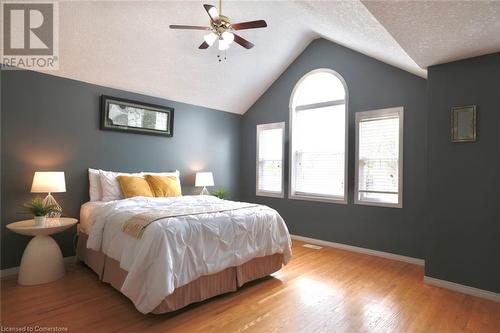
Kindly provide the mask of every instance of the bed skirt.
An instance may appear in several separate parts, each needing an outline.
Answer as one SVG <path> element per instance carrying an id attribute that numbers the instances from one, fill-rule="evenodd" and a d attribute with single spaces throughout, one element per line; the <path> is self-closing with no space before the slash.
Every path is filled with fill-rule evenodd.
<path id="1" fill-rule="evenodd" d="M 283 260 L 283 254 L 274 254 L 272 255 L 255 258 L 241 265 L 234 267 L 230 267 L 220 272 L 214 274 L 203 276 L 185 285 L 178 288 L 170 295 L 165 298 L 151 313 L 160 314 L 175 311 L 193 303 L 199 302 L 222 294 L 235 291 L 245 283 L 265 277 L 281 269 Z M 80 232 L 78 236 L 77 251 L 77 257 L 93 270 L 103 282 L 108 283 L 116 289 L 120 290 L 124 282 L 128 272 L 121 268 L 119 262 L 107 256 L 103 253 L 99 251 L 95 251 L 86 247 L 88 236 L 87 234 Z"/>

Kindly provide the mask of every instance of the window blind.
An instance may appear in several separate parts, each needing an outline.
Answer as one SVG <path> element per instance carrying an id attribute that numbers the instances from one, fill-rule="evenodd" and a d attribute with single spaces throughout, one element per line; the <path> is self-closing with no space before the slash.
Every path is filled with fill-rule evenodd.
<path id="1" fill-rule="evenodd" d="M 272 124 L 258 125 L 257 128 L 258 141 L 257 172 L 257 194 L 265 192 L 268 192 L 272 194 L 282 194 L 283 156 L 283 123 L 279 123 L 277 124 Z"/>
<path id="2" fill-rule="evenodd" d="M 296 154 L 296 193 L 322 195 L 327 195 L 342 196 L 344 192 L 344 153 L 320 152 L 302 152 L 298 151 Z"/>
<path id="3" fill-rule="evenodd" d="M 400 177 L 399 173 L 400 151 L 400 122 L 399 113 L 395 113 L 381 116 L 374 111 L 373 116 L 367 112 L 358 122 L 358 180 L 357 184 L 358 200 L 394 204 L 398 203 L 400 186 L 399 181 Z"/>
<path id="4" fill-rule="evenodd" d="M 345 162 L 345 104 L 340 105 L 296 111 L 295 118 L 294 138 L 295 160 L 295 194 L 325 196 L 344 196 Z"/>

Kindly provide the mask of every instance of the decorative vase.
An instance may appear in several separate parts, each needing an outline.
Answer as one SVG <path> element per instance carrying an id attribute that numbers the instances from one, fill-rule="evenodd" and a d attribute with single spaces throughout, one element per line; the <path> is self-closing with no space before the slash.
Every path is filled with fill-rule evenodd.
<path id="1" fill-rule="evenodd" d="M 35 225 L 38 226 L 43 226 L 45 222 L 46 218 L 45 216 L 36 216 L 34 217 L 35 223 Z"/>

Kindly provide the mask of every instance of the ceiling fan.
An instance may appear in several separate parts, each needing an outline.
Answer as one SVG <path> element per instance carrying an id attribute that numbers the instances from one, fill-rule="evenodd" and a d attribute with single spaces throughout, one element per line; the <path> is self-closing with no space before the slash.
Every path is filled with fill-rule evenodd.
<path id="1" fill-rule="evenodd" d="M 205 30 L 210 32 L 204 36 L 204 42 L 199 47 L 199 49 L 206 49 L 213 45 L 216 40 L 218 40 L 218 49 L 222 51 L 227 50 L 233 41 L 247 49 L 250 49 L 255 45 L 232 31 L 260 28 L 264 28 L 267 27 L 267 23 L 263 20 L 252 21 L 232 24 L 226 16 L 222 15 L 221 0 L 219 0 L 219 10 L 214 6 L 206 4 L 203 5 L 210 18 L 210 26 L 205 27 L 203 26 L 179 25 L 170 25 L 171 29 Z"/>

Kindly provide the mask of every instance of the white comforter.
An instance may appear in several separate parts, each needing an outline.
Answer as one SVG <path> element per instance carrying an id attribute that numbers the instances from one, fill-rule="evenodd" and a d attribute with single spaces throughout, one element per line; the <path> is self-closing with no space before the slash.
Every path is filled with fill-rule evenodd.
<path id="1" fill-rule="evenodd" d="M 282 218 L 275 210 L 263 205 L 238 210 L 187 216 L 166 218 L 154 222 L 147 227 L 141 239 L 136 239 L 122 232 L 120 227 L 132 216 L 141 212 L 183 205 L 209 205 L 221 200 L 211 196 L 184 196 L 173 198 L 151 198 L 139 197 L 114 201 L 97 208 L 92 213 L 93 224 L 90 229 L 87 247 L 97 251 L 101 250 L 110 257 L 119 261 L 122 268 L 129 272 L 123 285 L 121 291 L 134 302 L 137 309 L 143 313 L 149 313 L 167 296 L 173 293 L 175 289 L 188 283 L 201 276 L 219 272 L 229 267 L 240 265 L 254 258 L 279 253 L 284 253 L 284 265 L 291 259 L 291 240 L 286 226 Z"/>

